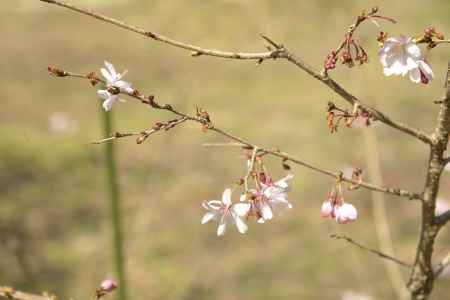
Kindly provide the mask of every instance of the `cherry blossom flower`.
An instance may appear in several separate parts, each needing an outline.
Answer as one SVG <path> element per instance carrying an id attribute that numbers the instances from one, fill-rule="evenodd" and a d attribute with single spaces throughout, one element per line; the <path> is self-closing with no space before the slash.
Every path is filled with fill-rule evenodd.
<path id="1" fill-rule="evenodd" d="M 287 200 L 287 194 L 290 189 L 288 181 L 292 179 L 294 175 L 290 174 L 285 177 L 273 183 L 270 178 L 263 177 L 265 178 L 264 182 L 260 182 L 261 186 L 261 190 L 259 191 L 251 190 L 250 192 L 253 196 L 252 204 L 251 209 L 251 214 L 257 216 L 259 223 L 264 223 L 269 220 L 273 219 L 274 215 L 274 211 L 278 211 L 280 209 L 290 209 L 294 206 Z M 241 201 L 245 200 L 245 194 L 243 199 L 241 195 Z"/>
<path id="2" fill-rule="evenodd" d="M 347 203 L 345 203 L 340 206 L 336 206 L 334 209 L 334 212 L 336 220 L 339 224 L 346 224 L 354 221 L 357 219 L 358 215 L 356 208 L 352 205 Z"/>
<path id="3" fill-rule="evenodd" d="M 126 74 L 127 72 L 126 70 L 121 74 L 116 72 L 114 66 L 110 63 L 106 61 L 104 63 L 106 68 L 101 68 L 100 70 L 104 78 L 106 79 L 107 83 L 107 87 L 111 87 L 113 86 L 118 88 L 122 91 L 129 93 L 133 91 L 131 87 L 131 83 L 122 80 L 122 76 L 123 78 Z"/>
<path id="4" fill-rule="evenodd" d="M 411 37 L 402 36 L 395 38 L 389 38 L 384 42 L 383 46 L 379 51 L 379 55 L 380 61 L 384 68 L 384 74 L 387 76 L 396 75 L 400 75 L 404 76 L 409 73 L 411 81 L 418 83 L 428 84 L 433 78 L 433 72 L 422 56 L 421 50 Z"/>
<path id="5" fill-rule="evenodd" d="M 101 68 L 100 70 L 103 76 L 106 80 L 106 89 L 102 89 L 97 91 L 99 97 L 104 100 L 102 105 L 105 111 L 111 111 L 113 104 L 118 100 L 123 101 L 125 100 L 119 99 L 118 94 L 121 92 L 129 93 L 133 93 L 134 89 L 131 87 L 131 83 L 122 80 L 122 77 L 128 72 L 124 70 L 123 74 L 117 73 L 113 65 L 106 61 L 104 63 L 106 68 Z M 114 90 L 117 89 L 117 91 Z"/>
<path id="6" fill-rule="evenodd" d="M 289 187 L 288 181 L 294 177 L 291 173 L 283 178 L 273 183 L 269 181 L 269 182 L 265 183 L 261 183 L 263 195 L 267 198 L 270 205 L 274 208 L 282 206 L 289 209 L 293 207 L 291 203 L 287 199 L 287 194 L 290 190 L 290 185 Z"/>
<path id="7" fill-rule="evenodd" d="M 340 224 L 346 224 L 354 221 L 358 218 L 358 214 L 356 208 L 351 204 L 345 203 L 343 197 L 338 195 L 334 189 L 330 194 L 328 199 L 322 204 L 320 213 L 321 217 L 326 218 L 335 218 L 336 222 Z"/>
<path id="8" fill-rule="evenodd" d="M 212 220 L 217 220 L 219 224 L 217 231 L 217 236 L 223 236 L 226 232 L 227 227 L 227 223 L 232 222 L 236 225 L 239 232 L 243 234 L 248 230 L 248 227 L 242 219 L 242 217 L 246 216 L 250 209 L 250 203 L 241 203 L 233 204 L 231 198 L 231 189 L 227 188 L 224 192 L 222 196 L 222 201 L 214 200 L 208 201 L 203 203 L 203 207 L 209 211 L 202 217 L 201 223 L 204 224 Z"/>

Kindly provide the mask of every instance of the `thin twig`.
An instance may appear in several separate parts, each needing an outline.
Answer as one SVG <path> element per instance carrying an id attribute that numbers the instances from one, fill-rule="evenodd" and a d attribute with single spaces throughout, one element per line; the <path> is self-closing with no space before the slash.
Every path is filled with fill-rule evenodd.
<path id="1" fill-rule="evenodd" d="M 214 126 L 210 121 L 199 115 L 193 116 L 177 110 L 171 105 L 166 104 L 162 105 L 156 102 L 153 97 L 147 97 L 139 93 L 135 90 L 134 92 L 120 92 L 133 98 L 137 99 L 141 102 L 147 104 L 152 108 L 169 111 L 183 118 L 183 122 L 188 120 L 200 123 L 205 130 L 213 131 L 249 149 L 253 149 L 257 148 L 259 153 L 264 154 L 269 154 L 282 159 L 286 162 L 289 161 L 295 164 L 300 165 L 325 175 L 336 178 L 339 174 L 314 165 L 287 153 L 279 150 L 272 150 L 261 147 Z M 411 199 L 421 199 L 421 195 L 416 193 L 412 193 L 402 189 L 377 186 L 370 183 L 356 181 L 350 178 L 342 178 L 343 181 L 363 187 L 367 189 L 390 194 Z M 63 77 L 69 77 L 84 78 L 92 81 L 92 75 L 86 75 L 78 74 L 66 71 L 61 71 L 66 75 Z"/>
<path id="2" fill-rule="evenodd" d="M 373 249 L 367 247 L 362 245 L 359 243 L 348 237 L 336 234 L 334 234 L 330 235 L 330 239 L 331 238 L 339 240 L 344 240 L 349 243 L 354 245 L 363 250 L 368 251 L 382 258 L 396 263 L 404 267 L 411 268 L 412 266 L 413 265 L 404 262 L 396 258 L 383 253 L 377 250 Z"/>
<path id="3" fill-rule="evenodd" d="M 24 292 L 18 291 L 10 287 L 0 287 L 0 298 L 2 297 L 7 299 L 26 300 L 57 300 L 58 298 L 54 295 L 43 293 L 42 295 L 27 293 Z"/>
<path id="4" fill-rule="evenodd" d="M 249 191 L 248 180 L 248 179 L 253 172 L 254 168 L 254 164 L 256 159 L 257 151 L 258 153 L 258 148 L 256 147 L 254 147 L 252 152 L 252 156 L 251 157 L 249 165 L 248 163 L 248 168 L 245 178 L 244 176 L 244 181 L 245 191 L 247 192 Z"/>
<path id="5" fill-rule="evenodd" d="M 239 143 L 230 142 L 228 143 L 203 143 L 202 145 L 205 147 L 242 147 L 246 147 L 246 145 Z"/>
<path id="6" fill-rule="evenodd" d="M 275 42 L 266 36 L 262 37 L 277 49 L 265 52 L 254 53 L 236 52 L 209 49 L 172 39 L 155 32 L 145 30 L 136 26 L 129 25 L 124 22 L 90 10 L 59 0 L 40 0 L 40 1 L 60 6 L 92 17 L 108 23 L 145 36 L 157 41 L 179 48 L 191 51 L 191 56 L 199 56 L 204 55 L 229 59 L 250 60 L 257 60 L 260 62 L 267 59 L 285 59 L 292 63 L 326 85 L 348 102 L 353 105 L 357 102 L 363 110 L 370 112 L 375 119 L 395 129 L 399 130 L 428 144 L 432 143 L 431 137 L 427 134 L 419 130 L 402 123 L 393 120 L 380 111 L 362 103 L 359 99 L 347 91 L 331 78 L 322 74 L 314 69 L 290 52 L 283 46 Z"/>

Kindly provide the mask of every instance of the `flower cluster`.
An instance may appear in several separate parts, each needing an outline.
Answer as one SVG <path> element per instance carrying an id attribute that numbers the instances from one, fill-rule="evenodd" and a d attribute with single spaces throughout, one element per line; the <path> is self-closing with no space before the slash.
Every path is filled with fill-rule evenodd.
<path id="1" fill-rule="evenodd" d="M 379 15 L 378 12 L 378 7 L 374 7 L 369 12 L 363 11 L 357 18 L 356 22 L 350 26 L 344 37 L 344 39 L 338 48 L 332 50 L 325 60 L 324 65 L 324 71 L 326 75 L 329 70 L 336 68 L 336 64 L 338 61 L 350 68 L 354 66 L 357 62 L 360 65 L 368 62 L 369 59 L 366 51 L 361 44 L 360 45 L 354 37 L 355 30 L 365 21 L 369 20 L 379 26 L 375 19 L 380 19 L 395 23 L 396 21 L 391 18 Z"/>
<path id="2" fill-rule="evenodd" d="M 345 203 L 342 191 L 341 178 L 338 178 L 338 182 L 336 188 L 332 189 L 327 200 L 323 202 L 321 209 L 320 214 L 323 218 L 333 218 L 340 224 L 346 224 L 355 221 L 358 217 L 358 213 L 355 207 L 351 204 Z"/>
<path id="3" fill-rule="evenodd" d="M 416 42 L 412 37 L 407 37 L 402 35 L 396 38 L 388 38 L 383 42 L 383 46 L 379 51 L 379 55 L 380 61 L 384 69 L 384 74 L 387 76 L 396 75 L 400 75 L 404 76 L 408 74 L 411 81 L 418 83 L 428 84 L 432 80 L 434 76 L 431 68 L 426 61 L 419 48 Z"/>
<path id="4" fill-rule="evenodd" d="M 121 91 L 122 92 L 132 94 L 135 90 L 131 87 L 131 83 L 122 80 L 122 79 L 128 71 L 124 71 L 121 75 L 121 73 L 117 73 L 113 65 L 105 60 L 105 68 L 101 68 L 100 70 L 102 74 L 106 81 L 106 89 L 101 89 L 97 91 L 99 97 L 104 100 L 102 105 L 105 111 L 111 111 L 112 107 L 116 101 L 124 101 L 118 98 Z"/>
<path id="5" fill-rule="evenodd" d="M 336 222 L 340 224 L 346 224 L 354 221 L 357 219 L 358 215 L 356 208 L 351 204 L 345 203 L 343 198 L 336 197 L 336 193 L 331 192 L 327 200 L 322 204 L 321 211 L 321 216 L 324 218 L 335 218 Z"/>
<path id="6" fill-rule="evenodd" d="M 273 219 L 275 214 L 282 209 L 288 209 L 292 208 L 292 204 L 287 200 L 287 194 L 290 189 L 289 182 L 293 177 L 292 173 L 275 182 L 269 177 L 266 170 L 259 173 L 255 172 L 254 161 L 248 163 L 249 175 L 254 178 L 255 185 L 255 189 L 249 189 L 247 183 L 247 178 L 240 181 L 241 185 L 245 183 L 245 192 L 240 195 L 240 201 L 234 204 L 231 198 L 232 190 L 228 188 L 224 191 L 221 200 L 212 200 L 203 202 L 203 206 L 207 211 L 200 222 L 204 224 L 212 220 L 218 221 L 219 225 L 217 231 L 218 236 L 224 235 L 229 223 L 235 224 L 239 232 L 244 234 L 249 229 L 244 220 L 248 220 L 250 217 L 254 217 L 258 223 L 264 223 Z M 262 164 L 260 158 L 258 158 L 259 163 Z"/>

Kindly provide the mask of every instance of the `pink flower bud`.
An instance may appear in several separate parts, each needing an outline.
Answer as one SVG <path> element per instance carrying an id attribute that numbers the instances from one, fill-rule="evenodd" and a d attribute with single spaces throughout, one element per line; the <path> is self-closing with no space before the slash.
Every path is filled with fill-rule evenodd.
<path id="1" fill-rule="evenodd" d="M 345 202 L 342 206 L 338 207 L 335 208 L 336 220 L 339 224 L 344 224 L 352 222 L 356 220 L 358 216 L 357 210 L 356 209 L 353 205 L 346 203 Z"/>
<path id="2" fill-rule="evenodd" d="M 117 284 L 114 280 L 108 279 L 106 279 L 101 283 L 100 288 L 101 291 L 109 293 L 117 288 Z"/>
<path id="3" fill-rule="evenodd" d="M 334 211 L 333 213 L 334 208 L 331 202 L 329 201 L 325 201 L 322 205 L 320 215 L 321 213 L 321 217 L 326 218 L 333 217 L 334 213 Z"/>

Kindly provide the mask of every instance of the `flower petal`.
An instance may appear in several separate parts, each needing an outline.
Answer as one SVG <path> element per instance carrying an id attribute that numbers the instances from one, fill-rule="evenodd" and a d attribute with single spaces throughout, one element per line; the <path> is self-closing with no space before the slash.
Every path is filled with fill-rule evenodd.
<path id="1" fill-rule="evenodd" d="M 208 212 L 202 217 L 201 224 L 204 224 L 215 218 L 217 214 L 212 212 Z"/>
<path id="2" fill-rule="evenodd" d="M 101 68 L 100 70 L 104 78 L 106 79 L 107 83 L 108 84 L 112 84 L 114 82 L 114 78 L 112 76 L 105 68 Z"/>
<path id="3" fill-rule="evenodd" d="M 406 43 L 405 48 L 406 52 L 413 58 L 416 60 L 422 59 L 421 58 L 422 56 L 420 48 L 415 43 L 411 42 L 407 44 Z"/>
<path id="4" fill-rule="evenodd" d="M 271 220 L 273 217 L 273 213 L 272 208 L 268 204 L 264 202 L 261 206 L 261 213 L 262 217 L 266 220 Z"/>
<path id="5" fill-rule="evenodd" d="M 99 90 L 98 89 L 97 94 L 101 99 L 105 99 L 105 100 L 110 98 L 111 96 L 111 94 L 106 90 Z"/>
<path id="6" fill-rule="evenodd" d="M 421 81 L 421 77 L 419 68 L 415 68 L 417 69 L 410 70 L 409 75 L 410 80 L 415 83 L 420 83 Z"/>
<path id="7" fill-rule="evenodd" d="M 130 88 L 131 87 L 131 83 L 121 80 L 119 80 L 114 82 L 114 86 L 119 88 L 120 89 L 124 91 Z"/>
<path id="8" fill-rule="evenodd" d="M 115 82 L 116 79 L 117 81 L 117 73 L 113 65 L 110 63 L 106 61 L 104 61 L 104 64 L 107 69 L 111 75 L 111 76 Z"/>
<path id="9" fill-rule="evenodd" d="M 431 68 L 425 61 L 421 60 L 417 62 L 421 72 L 425 76 L 428 81 L 431 81 L 434 77 L 434 76 L 433 72 Z"/>
<path id="10" fill-rule="evenodd" d="M 219 236 L 223 236 L 226 232 L 226 228 L 227 224 L 225 220 L 226 219 L 222 217 L 222 218 L 219 224 L 217 231 L 217 235 Z"/>
<path id="11" fill-rule="evenodd" d="M 248 229 L 248 227 L 242 219 L 238 216 L 237 216 L 233 218 L 237 227 L 238 231 L 242 234 L 246 233 Z"/>
<path id="12" fill-rule="evenodd" d="M 113 108 L 112 107 L 116 100 L 116 97 L 112 96 L 111 97 L 103 102 L 102 105 L 105 111 L 109 111 Z"/>
<path id="13" fill-rule="evenodd" d="M 223 193 L 222 198 L 222 203 L 226 205 L 226 206 L 230 206 L 232 204 L 231 195 L 231 189 L 227 188 Z"/>
<path id="14" fill-rule="evenodd" d="M 247 215 L 250 209 L 251 205 L 250 203 L 238 203 L 234 205 L 233 206 L 233 211 L 237 216 L 242 217 Z"/>

